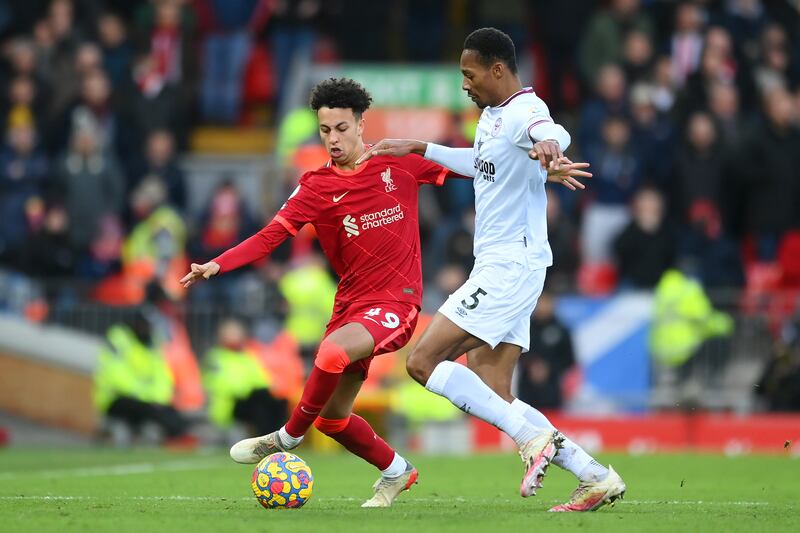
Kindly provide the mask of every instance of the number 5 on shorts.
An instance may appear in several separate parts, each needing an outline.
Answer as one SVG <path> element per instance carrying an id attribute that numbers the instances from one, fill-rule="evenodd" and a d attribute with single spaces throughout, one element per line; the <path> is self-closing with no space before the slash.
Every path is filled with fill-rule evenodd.
<path id="1" fill-rule="evenodd" d="M 481 288 L 478 288 L 475 292 L 470 295 L 472 301 L 469 305 L 465 299 L 460 302 L 466 309 L 473 310 L 478 306 L 479 302 L 478 295 L 483 295 L 484 296 L 488 294 Z"/>

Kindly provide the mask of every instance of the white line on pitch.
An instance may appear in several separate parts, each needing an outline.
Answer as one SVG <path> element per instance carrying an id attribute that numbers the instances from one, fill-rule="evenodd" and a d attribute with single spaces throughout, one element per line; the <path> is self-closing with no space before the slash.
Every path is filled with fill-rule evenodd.
<path id="1" fill-rule="evenodd" d="M 8 480 L 35 477 L 48 478 L 56 478 L 68 476 L 83 477 L 114 476 L 121 476 L 137 474 L 145 474 L 163 471 L 178 471 L 218 467 L 224 464 L 220 462 L 196 461 L 185 460 L 160 463 L 139 463 L 104 466 L 49 470 L 38 470 L 30 472 L 0 472 L 0 480 Z"/>

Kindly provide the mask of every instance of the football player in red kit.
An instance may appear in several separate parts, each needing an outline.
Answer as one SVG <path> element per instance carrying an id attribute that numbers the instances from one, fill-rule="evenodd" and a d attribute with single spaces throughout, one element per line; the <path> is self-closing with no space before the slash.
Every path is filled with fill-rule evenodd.
<path id="1" fill-rule="evenodd" d="M 417 470 L 378 436 L 364 419 L 352 413 L 353 402 L 365 379 L 373 356 L 398 350 L 408 342 L 416 324 L 422 296 L 421 256 L 418 221 L 418 187 L 422 184 L 441 185 L 448 176 L 458 176 L 416 154 L 403 157 L 375 157 L 356 167 L 356 162 L 366 149 L 362 139 L 364 117 L 372 98 L 357 82 L 349 79 L 327 79 L 313 88 L 309 104 L 318 116 L 319 134 L 331 159 L 323 168 L 303 174 L 298 186 L 270 223 L 255 235 L 203 265 L 195 264 L 181 281 L 186 288 L 197 281 L 247 265 L 270 254 L 279 244 L 309 223 L 314 226 L 323 251 L 340 278 L 333 313 L 300 400 L 284 427 L 268 435 L 242 440 L 231 447 L 230 456 L 239 463 L 255 463 L 269 454 L 296 448 L 312 424 L 382 472 L 374 487 L 374 495 L 362 507 L 387 507 L 417 480 Z M 587 175 L 564 165 L 555 181 L 574 180 L 570 175 Z"/>

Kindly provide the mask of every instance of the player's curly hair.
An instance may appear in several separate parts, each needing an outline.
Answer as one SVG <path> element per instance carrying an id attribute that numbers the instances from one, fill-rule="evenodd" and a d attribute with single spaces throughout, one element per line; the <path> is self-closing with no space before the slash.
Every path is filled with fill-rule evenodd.
<path id="1" fill-rule="evenodd" d="M 488 67 L 496 61 L 500 61 L 506 64 L 510 71 L 515 74 L 517 73 L 517 66 L 514 43 L 510 37 L 502 31 L 492 27 L 478 29 L 474 31 L 466 38 L 463 46 L 464 50 L 471 50 L 477 52 L 483 65 Z"/>
<path id="2" fill-rule="evenodd" d="M 346 78 L 330 78 L 319 83 L 312 89 L 309 103 L 312 110 L 318 111 L 321 107 L 351 109 L 356 116 L 360 117 L 370 106 L 372 98 L 369 94 L 359 83 L 354 80 Z"/>

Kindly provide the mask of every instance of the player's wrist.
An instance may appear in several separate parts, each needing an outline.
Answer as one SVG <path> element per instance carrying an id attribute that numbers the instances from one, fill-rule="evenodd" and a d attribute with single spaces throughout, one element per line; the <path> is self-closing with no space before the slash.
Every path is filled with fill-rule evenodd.
<path id="1" fill-rule="evenodd" d="M 428 147 L 428 143 L 423 141 L 417 141 L 416 139 L 413 143 L 411 152 L 418 155 L 423 156 L 426 154 Z"/>

